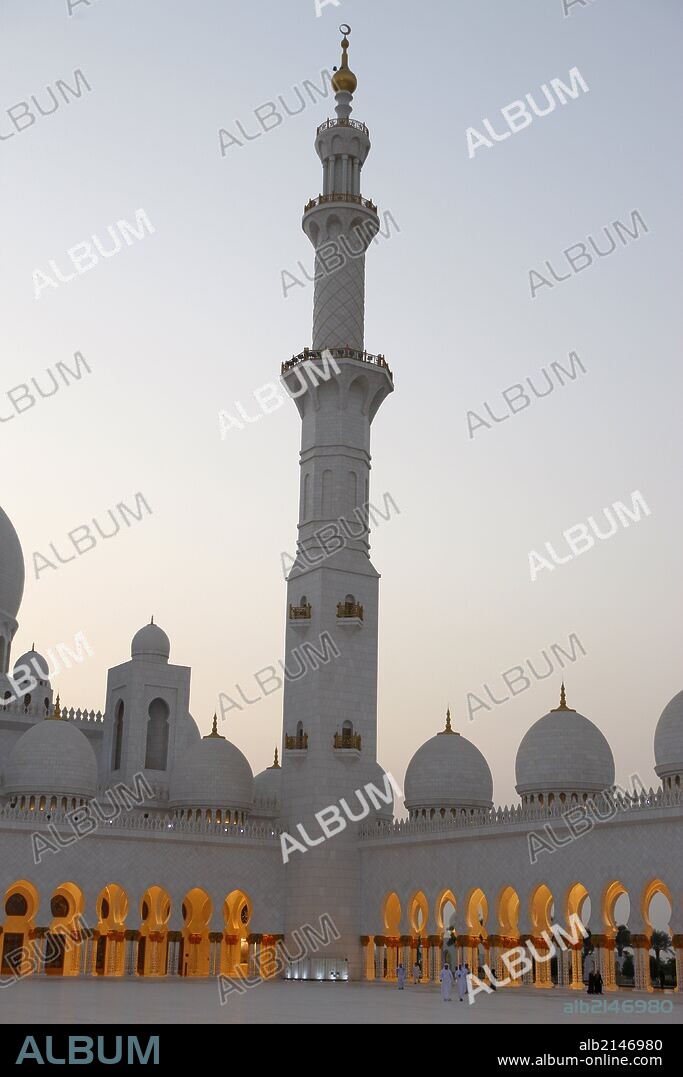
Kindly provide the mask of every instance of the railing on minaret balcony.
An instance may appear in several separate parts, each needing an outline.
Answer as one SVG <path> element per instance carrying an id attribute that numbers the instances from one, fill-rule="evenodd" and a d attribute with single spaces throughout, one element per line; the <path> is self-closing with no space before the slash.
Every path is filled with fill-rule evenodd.
<path id="1" fill-rule="evenodd" d="M 289 608 L 289 618 L 292 620 L 310 620 L 312 615 L 312 607 L 310 603 L 302 605 L 295 605 L 290 603 Z"/>
<path id="2" fill-rule="evenodd" d="M 361 131 L 366 134 L 369 134 L 367 126 L 362 122 L 348 118 L 340 118 L 336 119 L 328 119 L 318 126 L 317 131 L 318 135 L 324 130 L 334 127 L 350 127 Z"/>
<path id="3" fill-rule="evenodd" d="M 333 745 L 335 750 L 355 750 L 360 751 L 361 747 L 361 735 L 357 733 L 345 732 L 340 733 L 335 733 Z"/>
<path id="4" fill-rule="evenodd" d="M 354 601 L 337 602 L 337 618 L 341 619 L 351 618 L 363 621 L 363 605 Z"/>
<path id="5" fill-rule="evenodd" d="M 375 355 L 364 350 L 342 347 L 324 349 L 325 355 L 320 349 L 304 348 L 302 352 L 281 363 L 281 374 L 285 374 L 301 362 L 320 360 L 330 356 L 335 359 L 349 359 L 374 365 L 384 369 L 393 383 L 393 374 L 383 354 Z"/>
<path id="6" fill-rule="evenodd" d="M 378 207 L 369 199 L 365 199 L 360 195 L 332 192 L 334 193 L 321 194 L 315 198 L 310 199 L 308 203 L 304 205 L 304 213 L 322 204 L 333 202 L 351 202 L 362 206 L 376 213 Z"/>
<path id="7" fill-rule="evenodd" d="M 297 750 L 295 751 L 307 750 L 308 746 L 308 733 L 300 733 L 302 734 L 290 735 L 285 734 L 285 749 L 288 750 Z"/>

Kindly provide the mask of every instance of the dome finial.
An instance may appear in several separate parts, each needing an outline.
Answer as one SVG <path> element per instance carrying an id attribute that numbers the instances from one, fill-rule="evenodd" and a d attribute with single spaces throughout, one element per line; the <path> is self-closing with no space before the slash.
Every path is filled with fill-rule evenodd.
<path id="1" fill-rule="evenodd" d="M 280 769 L 279 759 L 278 754 L 278 749 L 276 745 L 274 753 L 274 760 L 272 766 L 266 769 Z"/>
<path id="2" fill-rule="evenodd" d="M 154 617 L 152 614 L 150 624 L 153 625 L 154 625 Z"/>
<path id="3" fill-rule="evenodd" d="M 347 52 L 349 45 L 348 36 L 351 32 L 351 27 L 347 24 L 341 24 L 339 29 L 343 36 L 341 44 L 342 46 L 342 52 L 341 65 L 339 69 L 334 68 L 335 73 L 332 78 L 332 86 L 335 92 L 347 92 L 351 94 L 355 92 L 357 85 L 357 79 L 354 73 L 349 69 Z"/>
<path id="4" fill-rule="evenodd" d="M 560 698 L 560 702 L 558 707 L 553 709 L 552 713 L 560 712 L 562 711 L 575 713 L 574 709 L 568 707 L 566 700 L 566 694 L 564 682 L 563 680 L 561 684 Z"/>
<path id="5" fill-rule="evenodd" d="M 449 734 L 460 735 L 452 729 L 451 724 L 451 717 L 450 706 L 448 706 L 446 713 L 446 719 L 445 728 L 437 735 Z"/>
<path id="6" fill-rule="evenodd" d="M 61 720 L 60 696 L 58 694 L 55 701 L 52 715 L 50 717 L 54 720 Z"/>
<path id="7" fill-rule="evenodd" d="M 217 716 L 215 712 L 213 718 L 212 730 L 210 734 L 206 735 L 203 739 L 226 739 L 218 733 L 217 726 Z"/>

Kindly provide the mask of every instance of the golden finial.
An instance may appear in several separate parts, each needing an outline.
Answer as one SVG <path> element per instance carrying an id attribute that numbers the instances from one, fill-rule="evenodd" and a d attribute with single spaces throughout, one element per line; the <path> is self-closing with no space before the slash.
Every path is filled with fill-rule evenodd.
<path id="1" fill-rule="evenodd" d="M 278 749 L 279 748 L 275 747 L 273 764 L 268 769 L 280 769 L 280 766 L 278 756 Z"/>
<path id="2" fill-rule="evenodd" d="M 333 89 L 337 92 L 343 91 L 352 94 L 355 92 L 357 85 L 357 79 L 355 75 L 348 67 L 348 57 L 347 52 L 349 45 L 348 36 L 351 32 L 351 27 L 347 24 L 341 24 L 339 29 L 343 36 L 341 44 L 342 46 L 342 52 L 341 65 L 339 69 L 334 68 L 335 73 L 331 80 Z"/>
<path id="3" fill-rule="evenodd" d="M 51 718 L 55 720 L 61 720 L 60 697 L 58 693 L 54 706 L 53 711 Z"/>
<path id="4" fill-rule="evenodd" d="M 564 681 L 561 684 L 560 701 L 559 706 L 553 709 L 552 713 L 563 712 L 571 712 L 575 713 L 575 709 L 568 707 L 566 700 L 566 695 Z"/>
<path id="5" fill-rule="evenodd" d="M 218 733 L 217 726 L 217 716 L 214 712 L 212 729 L 211 733 L 204 737 L 203 739 L 226 739 Z"/>
<path id="6" fill-rule="evenodd" d="M 460 735 L 452 729 L 451 724 L 451 716 L 450 707 L 448 707 L 446 714 L 446 722 L 444 730 L 440 731 L 438 735 L 449 734 Z"/>

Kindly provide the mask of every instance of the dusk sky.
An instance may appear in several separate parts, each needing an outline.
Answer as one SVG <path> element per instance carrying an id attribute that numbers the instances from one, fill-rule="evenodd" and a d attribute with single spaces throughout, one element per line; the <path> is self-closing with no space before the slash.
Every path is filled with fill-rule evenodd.
<path id="1" fill-rule="evenodd" d="M 563 14 L 562 0 L 338 3 L 317 11 L 314 1 L 187 4 L 101 0 L 68 8 L 67 0 L 3 0 L 0 22 L 5 48 L 0 70 L 3 200 L 2 505 L 21 536 L 27 579 L 13 656 L 35 644 L 43 653 L 83 632 L 94 654 L 53 681 L 67 707 L 103 708 L 107 668 L 129 659 L 132 634 L 153 615 L 172 640 L 171 661 L 192 667 L 191 714 L 206 734 L 220 694 L 258 696 L 254 674 L 282 657 L 286 610 L 281 554 L 296 549 L 300 423 L 292 401 L 221 438 L 218 412 L 259 414 L 253 391 L 278 378 L 281 362 L 310 343 L 313 285 L 283 287 L 282 272 L 312 274 L 313 252 L 300 226 L 303 205 L 322 190 L 314 129 L 334 111 L 331 91 L 321 97 L 321 72 L 339 63 L 339 22 L 351 24 L 349 61 L 359 80 L 352 115 L 368 124 L 372 142 L 361 188 L 395 224 L 367 253 L 365 347 L 388 358 L 396 386 L 373 426 L 371 501 L 381 507 L 386 492 L 400 509 L 372 533 L 372 560 L 380 573 L 379 759 L 401 784 L 410 756 L 442 726 L 449 703 L 455 727 L 482 750 L 493 772 L 495 803 L 515 802 L 514 753 L 528 727 L 557 703 L 563 671 L 569 704 L 594 721 L 609 739 L 621 783 L 634 773 L 654 785 L 653 734 L 658 715 L 683 682 L 680 462 L 681 183 L 680 108 L 670 85 L 682 53 L 681 6 L 673 1 L 595 0 Z M 281 736 L 282 691 L 228 714 L 220 729 L 246 753 L 255 772 L 268 765 Z M 79 276 L 34 295 L 34 271 L 76 273 L 65 252 L 95 235 L 110 249 L 107 228 L 143 209 L 154 230 Z M 529 551 L 569 556 L 563 532 L 592 518 L 607 532 L 603 509 L 631 497 L 638 490 L 650 512 L 566 563 L 530 576 Z M 540 107 L 553 78 L 568 84 L 574 67 L 588 88 L 512 135 L 469 156 L 466 129 L 506 131 L 501 109 L 530 93 Z M 152 512 L 59 568 L 34 572 L 33 554 L 73 556 L 67 533 L 95 519 L 110 531 L 109 510 L 140 492 Z M 73 364 L 78 350 L 92 371 L 18 413 L 7 392 L 36 378 L 46 388 L 57 363 Z M 530 378 L 542 392 L 553 362 L 568 368 L 574 351 L 586 370 L 512 416 L 501 392 Z M 604 252 L 615 220 L 632 229 L 633 210 L 647 226 L 573 274 L 562 251 L 593 237 Z M 525 665 L 547 672 L 542 655 L 574 633 L 586 651 L 538 682 Z M 78 69 L 90 87 L 42 117 L 30 99 L 53 108 L 47 87 L 73 82 Z M 531 687 L 504 703 L 490 702 L 508 695 L 501 673 L 523 665 Z M 529 270 L 550 275 L 546 260 L 563 280 L 530 292 Z M 23 101 L 38 118 L 31 125 L 6 113 Z M 468 692 L 488 702 L 469 721 Z M 488 420 L 470 436 L 468 410 Z M 235 138 L 221 154 L 220 128 Z"/>

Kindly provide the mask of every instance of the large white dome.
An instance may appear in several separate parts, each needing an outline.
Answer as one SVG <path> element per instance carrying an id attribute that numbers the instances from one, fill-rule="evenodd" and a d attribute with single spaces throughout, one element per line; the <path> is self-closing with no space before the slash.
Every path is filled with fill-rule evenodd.
<path id="1" fill-rule="evenodd" d="M 153 623 L 144 626 L 136 632 L 131 642 L 131 659 L 144 659 L 159 662 L 168 662 L 170 654 L 170 642 L 166 633 L 157 625 Z"/>
<path id="2" fill-rule="evenodd" d="M 428 815 L 452 813 L 461 809 L 487 809 L 492 806 L 493 784 L 491 772 L 483 755 L 475 745 L 450 728 L 450 712 L 447 713 L 446 729 L 423 744 L 412 757 L 406 772 L 404 785 L 405 805 L 413 817 L 422 812 Z"/>
<path id="3" fill-rule="evenodd" d="M 4 617 L 11 620 L 15 620 L 20 606 L 24 587 L 25 573 L 23 553 L 18 536 L 9 518 L 0 507 L 0 621 Z"/>
<path id="4" fill-rule="evenodd" d="M 672 698 L 663 710 L 656 727 L 654 741 L 655 760 L 656 764 L 655 769 L 658 776 L 662 778 L 680 778 L 683 774 L 683 690 Z"/>
<path id="5" fill-rule="evenodd" d="M 615 779 L 614 760 L 608 741 L 595 724 L 582 714 L 567 707 L 563 685 L 560 706 L 540 718 L 527 732 L 520 743 L 516 758 L 516 790 L 521 795 L 558 793 L 572 794 L 595 793 L 612 787 Z"/>
<path id="6" fill-rule="evenodd" d="M 254 779 L 248 760 L 238 748 L 217 733 L 215 718 L 213 733 L 190 746 L 176 763 L 171 773 L 169 789 L 169 803 L 172 807 L 203 808 L 216 808 L 249 812 L 252 806 L 254 797 Z"/>
<path id="7" fill-rule="evenodd" d="M 12 749 L 5 763 L 3 794 L 26 794 L 55 795 L 82 798 L 90 798 L 96 795 L 97 785 L 97 763 L 95 754 L 85 734 L 67 719 L 46 719 L 38 722 L 22 734 Z"/>

